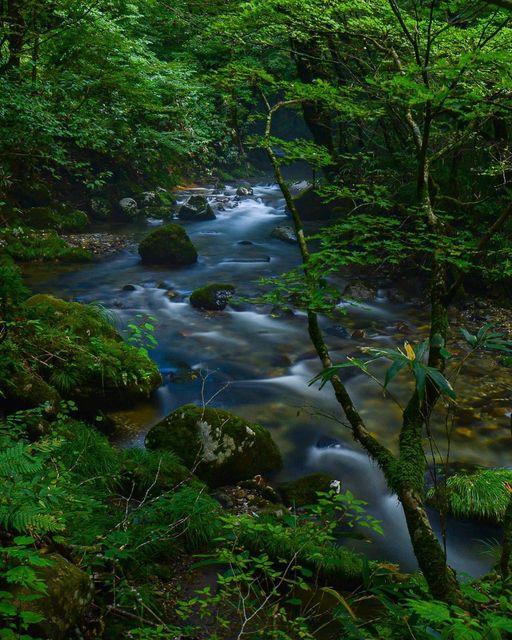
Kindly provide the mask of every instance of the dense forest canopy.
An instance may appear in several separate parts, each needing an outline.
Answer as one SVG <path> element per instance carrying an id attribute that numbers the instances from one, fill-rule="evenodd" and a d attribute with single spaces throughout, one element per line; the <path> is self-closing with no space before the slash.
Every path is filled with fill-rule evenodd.
<path id="1" fill-rule="evenodd" d="M 509 0 L 110 0 L 3 0 L 0 4 L 0 588 L 0 639 L 122 638 L 425 639 L 483 640 L 512 638 L 512 472 L 509 465 L 512 274 L 512 6 Z M 304 405 L 311 386 L 324 392 L 316 396 L 316 413 L 346 433 L 374 464 L 370 483 L 380 478 L 401 507 L 402 526 L 419 570 L 407 574 L 383 557 L 371 561 L 354 542 L 389 535 L 366 503 L 325 472 L 291 479 L 291 443 L 282 441 L 281 405 L 294 405 L 284 390 L 268 412 L 247 401 L 244 418 L 228 410 L 227 388 L 254 365 L 248 352 L 246 369 L 229 364 L 219 372 L 227 382 L 207 397 L 212 373 L 180 361 L 176 345 L 192 337 L 209 355 L 219 343 L 243 345 L 242 335 L 230 334 L 235 316 L 258 319 L 251 338 L 265 356 L 272 321 L 289 322 L 270 364 L 271 378 L 286 380 L 314 361 L 315 373 L 302 378 Z M 462 518 L 493 528 L 497 541 L 486 575 L 460 577 L 449 555 L 450 525 Z M 498 416 L 485 432 L 501 452 L 500 465 L 475 464 L 481 442 L 466 390 L 481 383 L 480 413 Z M 257 208 L 258 224 L 273 215 L 286 220 L 267 237 L 236 235 Z M 138 439 L 133 439 L 131 416 L 148 413 L 174 384 L 167 414 L 138 425 Z M 376 384 L 381 394 L 377 411 L 353 381 Z M 378 315 L 382 287 L 396 330 Z M 293 352 L 292 335 L 310 341 L 307 353 Z M 368 324 L 349 332 L 350 316 L 363 313 Z M 473 450 L 466 460 L 456 438 L 467 438 Z M 118 287 L 116 269 L 138 280 Z M 391 422 L 378 425 L 388 403 L 394 405 Z M 417 325 L 399 321 L 400 314 L 416 313 Z M 196 323 L 215 324 L 215 330 L 198 331 Z M 234 248 L 248 254 L 219 255 Z"/>

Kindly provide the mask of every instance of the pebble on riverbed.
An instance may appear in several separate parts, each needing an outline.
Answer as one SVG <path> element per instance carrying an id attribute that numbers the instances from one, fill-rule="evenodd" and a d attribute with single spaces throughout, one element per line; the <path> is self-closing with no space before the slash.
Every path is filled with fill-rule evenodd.
<path id="1" fill-rule="evenodd" d="M 129 236 L 120 236 L 108 233 L 91 233 L 89 234 L 70 234 L 62 235 L 62 238 L 72 246 L 83 248 L 96 256 L 102 256 L 111 254 L 121 250 L 133 242 L 133 238 Z"/>

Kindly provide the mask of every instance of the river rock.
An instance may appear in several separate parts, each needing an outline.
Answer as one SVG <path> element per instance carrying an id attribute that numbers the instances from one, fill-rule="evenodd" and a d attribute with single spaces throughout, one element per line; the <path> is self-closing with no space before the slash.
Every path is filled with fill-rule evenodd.
<path id="1" fill-rule="evenodd" d="M 249 197 L 254 195 L 254 193 L 253 189 L 250 185 L 246 184 L 239 186 L 236 191 L 236 195 L 239 197 Z"/>
<path id="2" fill-rule="evenodd" d="M 355 281 L 348 284 L 343 293 L 343 297 L 359 302 L 374 302 L 377 296 L 377 291 L 375 287 L 368 283 L 361 281 Z"/>
<path id="3" fill-rule="evenodd" d="M 150 264 L 162 264 L 170 266 L 178 266 L 192 264 L 197 262 L 197 252 L 184 229 L 179 224 L 169 223 L 150 232 L 141 242 L 139 246 L 139 253 L 143 263 Z"/>
<path id="4" fill-rule="evenodd" d="M 192 405 L 186 405 L 176 410 L 150 430 L 146 438 L 146 446 L 150 449 L 172 450 L 180 456 L 185 465 L 211 486 L 220 486 L 251 478 L 258 474 L 265 474 L 279 469 L 282 465 L 281 455 L 269 432 L 258 424 L 253 424 L 234 414 L 220 409 L 199 407 Z"/>
<path id="5" fill-rule="evenodd" d="M 61 640 L 66 637 L 69 631 L 77 625 L 91 603 L 94 595 L 94 586 L 89 576 L 62 556 L 56 553 L 52 553 L 41 557 L 48 561 L 48 566 L 38 566 L 35 570 L 38 578 L 43 581 L 46 587 L 46 593 L 36 592 L 18 585 L 12 585 L 8 588 L 13 597 L 13 603 L 21 611 L 29 611 L 44 617 L 42 621 L 30 625 L 30 635 L 57 640 Z M 29 596 L 38 596 L 34 600 Z"/>
<path id="6" fill-rule="evenodd" d="M 189 198 L 186 203 L 182 205 L 177 216 L 183 220 L 199 221 L 216 219 L 215 213 L 205 197 L 200 195 L 194 195 Z"/>
<path id="7" fill-rule="evenodd" d="M 119 208 L 123 216 L 128 219 L 132 220 L 138 216 L 139 212 L 138 206 L 136 201 L 132 198 L 127 197 L 119 200 Z"/>
<path id="8" fill-rule="evenodd" d="M 215 283 L 195 290 L 190 297 L 190 304 L 194 307 L 201 310 L 218 311 L 225 309 L 225 308 L 235 291 L 235 287 L 230 284 L 221 284 Z"/>
<path id="9" fill-rule="evenodd" d="M 293 244 L 297 243 L 297 236 L 293 227 L 289 225 L 278 225 L 273 229 L 271 233 L 271 237 L 278 239 L 285 242 Z"/>

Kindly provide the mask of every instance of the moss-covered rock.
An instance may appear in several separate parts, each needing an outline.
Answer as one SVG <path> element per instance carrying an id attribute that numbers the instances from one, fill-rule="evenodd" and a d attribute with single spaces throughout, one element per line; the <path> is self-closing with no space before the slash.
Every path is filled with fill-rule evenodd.
<path id="1" fill-rule="evenodd" d="M 219 284 L 215 283 L 195 290 L 190 297 L 190 302 L 193 307 L 203 310 L 217 311 L 225 309 L 225 308 L 235 291 L 235 287 L 230 284 Z"/>
<path id="2" fill-rule="evenodd" d="M 37 407 L 44 404 L 48 405 L 50 409 L 55 409 L 61 399 L 57 390 L 49 384 L 40 376 L 32 370 L 28 370 L 22 367 L 12 370 L 12 376 L 6 378 L 0 383 L 0 387 L 4 393 L 5 399 L 9 405 L 17 410 L 29 409 Z M 0 364 L 0 373 L 4 366 Z"/>
<path id="3" fill-rule="evenodd" d="M 172 266 L 178 266 L 192 264 L 197 261 L 197 252 L 184 229 L 178 224 L 170 223 L 156 229 L 149 233 L 141 242 L 139 246 L 139 253 L 143 262 L 147 264 L 162 264 Z"/>
<path id="4" fill-rule="evenodd" d="M 31 349 L 23 354 L 24 360 L 30 364 L 31 372 L 66 397 L 89 406 L 109 406 L 130 405 L 147 395 L 161 384 L 161 377 L 157 367 L 145 353 L 124 341 L 99 308 L 61 300 L 49 295 L 40 294 L 32 297 L 23 304 L 22 311 L 30 322 L 13 334 L 13 338 L 22 352 L 28 340 Z"/>
<path id="5" fill-rule="evenodd" d="M 320 473 L 316 473 L 285 483 L 279 487 L 279 493 L 287 506 L 300 507 L 312 504 L 318 499 L 317 492 L 325 492 L 329 491 L 330 485 L 333 480 L 331 476 Z"/>
<path id="6" fill-rule="evenodd" d="M 36 229 L 53 229 L 58 231 L 73 232 L 83 231 L 89 226 L 90 222 L 87 214 L 80 210 L 66 211 L 59 211 L 50 207 L 33 207 L 24 211 L 23 218 L 23 222 L 30 227 Z"/>
<path id="7" fill-rule="evenodd" d="M 28 589 L 17 586 L 10 587 L 14 598 L 14 603 L 20 611 L 29 611 L 43 616 L 43 621 L 30 625 L 30 633 L 35 636 L 55 640 L 60 640 L 66 637 L 68 631 L 77 625 L 91 603 L 94 595 L 94 589 L 93 584 L 89 576 L 59 554 L 52 553 L 43 557 L 51 564 L 36 569 L 36 574 L 46 585 L 46 593 L 42 594 L 33 593 Z M 32 595 L 40 597 L 26 601 L 26 597 Z"/>
<path id="8" fill-rule="evenodd" d="M 171 450 L 178 454 L 188 468 L 192 469 L 197 475 L 211 486 L 219 486 L 251 478 L 257 474 L 265 474 L 279 469 L 282 464 L 281 456 L 269 432 L 259 425 L 251 423 L 229 412 L 220 409 L 199 407 L 192 405 L 186 405 L 176 410 L 150 430 L 146 440 L 146 446 L 151 449 Z"/>
<path id="9" fill-rule="evenodd" d="M 182 205 L 179 211 L 178 215 L 180 219 L 193 221 L 214 220 L 216 217 L 210 205 L 205 197 L 200 195 L 196 195 L 190 197 L 185 204 Z"/>

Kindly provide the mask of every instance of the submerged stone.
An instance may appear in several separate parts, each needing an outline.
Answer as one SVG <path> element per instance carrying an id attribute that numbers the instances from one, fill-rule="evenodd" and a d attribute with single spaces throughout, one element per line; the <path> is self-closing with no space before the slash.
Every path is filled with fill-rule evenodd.
<path id="1" fill-rule="evenodd" d="M 200 310 L 219 311 L 224 310 L 235 291 L 235 287 L 230 284 L 223 284 L 215 283 L 195 290 L 190 297 L 190 302 L 192 306 Z"/>

